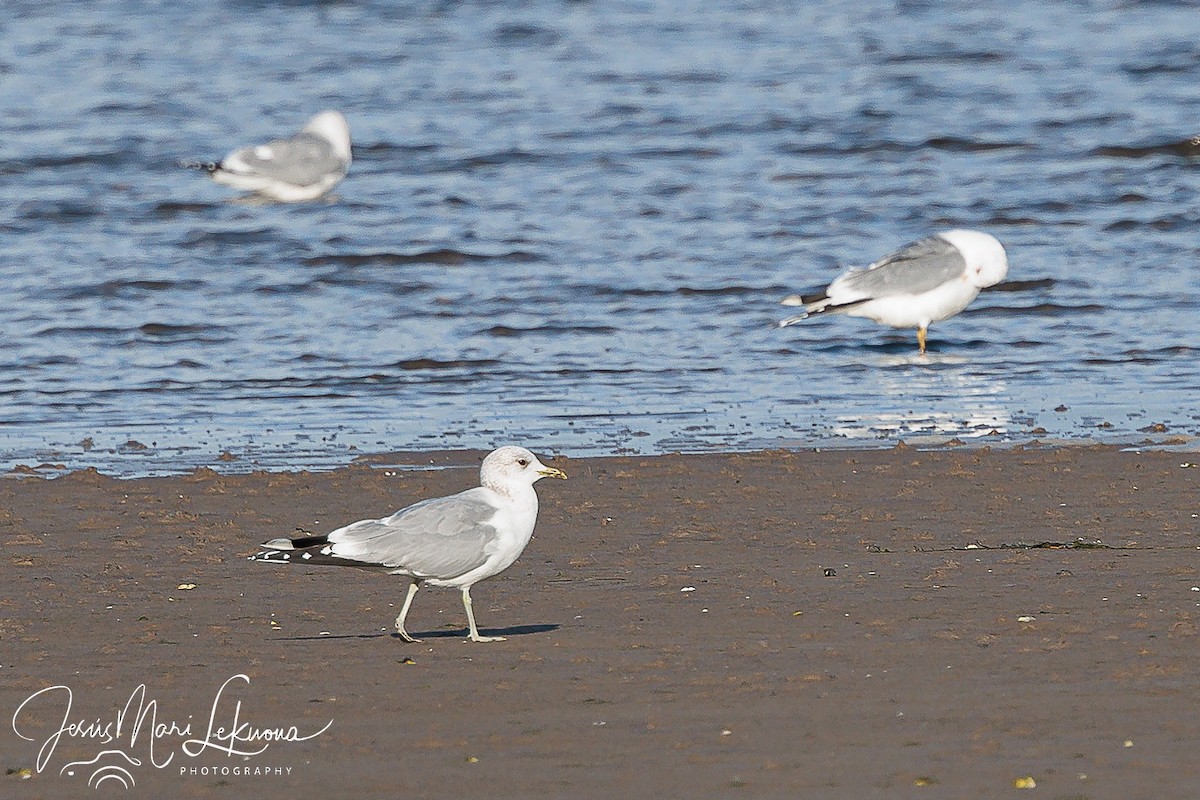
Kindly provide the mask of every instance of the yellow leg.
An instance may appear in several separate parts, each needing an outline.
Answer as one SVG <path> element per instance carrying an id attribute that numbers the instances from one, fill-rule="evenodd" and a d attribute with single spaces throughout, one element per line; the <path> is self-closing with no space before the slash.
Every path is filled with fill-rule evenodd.
<path id="1" fill-rule="evenodd" d="M 479 634 L 473 614 L 472 603 L 469 593 L 469 587 L 465 586 L 462 590 L 462 597 L 469 624 L 469 638 L 475 642 L 485 642 L 504 641 L 505 637 L 486 637 Z"/>
<path id="2" fill-rule="evenodd" d="M 919 354 L 924 355 L 926 351 L 927 327 L 923 326 L 919 326 L 917 330 L 919 347 Z"/>
<path id="3" fill-rule="evenodd" d="M 420 581 L 414 580 L 410 585 L 400 613 L 397 618 L 395 624 L 398 635 L 406 641 L 412 643 L 416 643 L 420 641 L 408 634 L 405 628 L 405 620 L 410 608 L 412 601 L 420 587 Z"/>

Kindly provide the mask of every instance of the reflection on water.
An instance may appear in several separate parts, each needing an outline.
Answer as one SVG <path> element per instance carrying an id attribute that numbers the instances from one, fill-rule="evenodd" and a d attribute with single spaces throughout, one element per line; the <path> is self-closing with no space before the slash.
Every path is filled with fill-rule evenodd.
<path id="1" fill-rule="evenodd" d="M 881 409 L 839 419 L 832 430 L 832 435 L 853 440 L 868 439 L 908 439 L 935 436 L 967 439 L 1012 433 L 1013 418 L 1005 403 L 1009 398 L 1008 388 L 1002 375 L 975 373 L 968 359 L 954 354 L 909 355 L 883 355 L 878 362 L 880 398 L 878 405 L 907 409 L 899 412 Z"/>

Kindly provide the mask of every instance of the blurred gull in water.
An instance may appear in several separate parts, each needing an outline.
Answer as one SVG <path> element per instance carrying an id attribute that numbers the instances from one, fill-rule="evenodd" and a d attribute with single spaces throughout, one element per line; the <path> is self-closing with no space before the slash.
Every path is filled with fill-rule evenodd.
<path id="1" fill-rule="evenodd" d="M 845 272 L 824 289 L 787 297 L 781 303 L 788 306 L 804 306 L 805 313 L 779 321 L 779 327 L 791 325 L 820 313 L 838 313 L 867 318 L 897 328 L 916 327 L 920 354 L 925 353 L 927 330 L 931 322 L 947 319 L 963 311 L 983 288 L 999 283 L 1007 275 L 1008 265 L 1005 250 L 998 240 L 986 233 L 960 229 L 940 233 L 906 245 L 863 269 L 854 268 Z"/>
<path id="2" fill-rule="evenodd" d="M 539 504 L 533 484 L 543 477 L 567 478 L 564 472 L 544 465 L 527 449 L 506 445 L 486 456 L 480 469 L 480 486 L 451 496 L 424 500 L 382 519 L 360 521 L 323 535 L 273 539 L 263 544 L 265 550 L 252 556 L 250 560 L 297 565 L 338 565 L 377 570 L 413 579 L 395 624 L 398 635 L 408 642 L 418 642 L 405 630 L 405 620 L 414 596 L 423 583 L 460 588 L 472 642 L 500 641 L 502 637 L 481 637 L 475 623 L 469 589 L 477 582 L 503 571 L 517 559 L 532 537 Z"/>
<path id="3" fill-rule="evenodd" d="M 296 134 L 288 138 L 236 149 L 216 164 L 203 165 L 217 182 L 282 202 L 297 202 L 315 199 L 325 194 L 343 179 L 351 162 L 351 145 L 348 125 L 342 114 L 336 111 L 323 111 L 315 116 Z"/>

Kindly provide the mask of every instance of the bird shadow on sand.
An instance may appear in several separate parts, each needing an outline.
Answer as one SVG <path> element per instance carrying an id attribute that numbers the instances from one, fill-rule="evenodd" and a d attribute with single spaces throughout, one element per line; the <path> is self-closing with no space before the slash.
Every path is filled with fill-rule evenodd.
<path id="1" fill-rule="evenodd" d="M 559 629 L 561 626 L 557 624 L 533 624 L 529 625 L 520 625 L 503 628 L 480 629 L 480 634 L 484 636 L 495 636 L 512 637 L 545 633 Z M 461 629 L 444 629 L 432 631 L 412 632 L 413 637 L 422 640 L 431 639 L 458 638 L 467 639 L 468 629 Z M 399 635 L 393 632 L 389 634 L 392 638 L 399 640 Z"/>
<path id="2" fill-rule="evenodd" d="M 277 637 L 274 641 L 318 641 L 329 640 L 370 639 L 383 638 L 393 634 L 383 632 L 368 634 L 338 634 L 307 636 Z"/>
<path id="3" fill-rule="evenodd" d="M 512 637 L 551 632 L 560 628 L 560 624 L 531 624 L 489 629 L 481 629 L 480 633 L 485 636 L 495 636 Z M 309 636 L 278 637 L 275 641 L 310 641 L 391 638 L 402 642 L 401 637 L 394 632 L 379 632 L 367 634 L 336 634 Z M 430 631 L 412 632 L 413 636 L 419 640 L 467 638 L 468 630 L 455 628 Z"/>

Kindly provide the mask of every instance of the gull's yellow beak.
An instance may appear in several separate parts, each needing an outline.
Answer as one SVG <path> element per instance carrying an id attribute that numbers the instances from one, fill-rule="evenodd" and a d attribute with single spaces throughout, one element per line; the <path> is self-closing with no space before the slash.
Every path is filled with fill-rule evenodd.
<path id="1" fill-rule="evenodd" d="M 545 477 L 552 477 L 567 480 L 567 475 L 562 471 L 552 467 L 548 467 L 543 465 L 543 467 L 537 471 L 539 475 Z"/>

